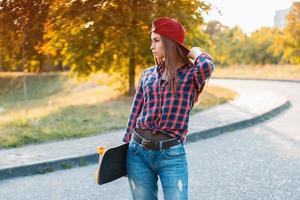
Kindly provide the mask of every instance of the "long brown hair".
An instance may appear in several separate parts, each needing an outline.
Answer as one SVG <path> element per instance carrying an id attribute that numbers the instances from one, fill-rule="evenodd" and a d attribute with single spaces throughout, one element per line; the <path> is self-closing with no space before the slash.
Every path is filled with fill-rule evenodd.
<path id="1" fill-rule="evenodd" d="M 162 59 L 158 59 L 154 57 L 156 65 L 158 66 L 160 65 L 165 68 L 168 81 L 168 85 L 171 90 L 173 95 L 177 94 L 176 93 L 176 84 L 178 84 L 177 80 L 177 73 L 175 65 L 175 57 L 179 55 L 183 62 L 191 66 L 192 64 L 191 60 L 190 60 L 185 52 L 180 45 L 176 42 L 165 37 L 161 35 L 160 34 L 165 54 L 164 60 Z M 200 94 L 202 93 L 205 85 L 205 81 L 201 86 L 196 92 L 194 102 L 197 102 Z"/>

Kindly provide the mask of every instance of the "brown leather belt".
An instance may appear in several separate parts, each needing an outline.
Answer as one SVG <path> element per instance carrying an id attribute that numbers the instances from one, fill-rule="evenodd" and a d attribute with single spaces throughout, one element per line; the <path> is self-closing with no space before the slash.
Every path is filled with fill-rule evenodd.
<path id="1" fill-rule="evenodd" d="M 154 135 L 153 132 L 151 130 L 147 129 L 139 129 L 135 128 L 133 131 L 132 137 L 137 143 L 141 144 L 144 148 L 152 150 L 157 150 L 170 148 L 170 147 L 178 144 L 182 142 L 178 139 L 167 135 L 165 133 L 157 132 Z"/>

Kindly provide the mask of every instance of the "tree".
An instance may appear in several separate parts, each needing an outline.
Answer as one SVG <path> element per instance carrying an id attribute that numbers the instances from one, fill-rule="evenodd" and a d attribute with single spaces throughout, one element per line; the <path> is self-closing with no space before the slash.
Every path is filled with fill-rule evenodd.
<path id="1" fill-rule="evenodd" d="M 228 29 L 228 27 L 221 24 L 222 23 L 216 20 L 211 20 L 213 21 L 209 21 L 204 28 L 204 32 L 209 35 L 212 39 L 216 39 L 214 38 L 217 37 L 217 34 Z"/>
<path id="2" fill-rule="evenodd" d="M 2 0 L 0 6 L 0 44 L 4 51 L 6 55 L 3 61 L 3 63 L 11 69 L 19 70 L 22 62 L 22 58 L 26 59 L 25 60 L 26 69 L 30 71 L 42 71 L 43 64 L 44 60 L 44 55 L 38 52 L 36 47 L 43 37 L 44 32 L 43 25 L 47 17 L 49 6 L 52 0 Z"/>
<path id="3" fill-rule="evenodd" d="M 211 48 L 212 55 L 215 59 L 215 63 L 225 66 L 237 64 L 261 64 L 263 65 L 267 63 L 276 64 L 281 61 L 282 57 L 282 46 L 276 44 L 280 41 L 281 31 L 276 28 L 270 28 L 264 27 L 255 31 L 251 35 L 247 35 L 237 26 L 230 28 L 221 24 L 220 22 L 216 21 L 209 21 L 205 28 L 205 33 L 209 34 L 212 43 Z"/>
<path id="4" fill-rule="evenodd" d="M 299 64 L 300 62 L 300 2 L 294 1 L 296 2 L 293 2 L 292 8 L 290 12 L 287 17 L 287 24 L 284 30 L 284 37 L 283 41 L 285 49 L 283 56 L 283 58 L 293 64 Z"/>
<path id="5" fill-rule="evenodd" d="M 261 64 L 263 65 L 267 63 L 273 64 L 277 64 L 281 59 L 281 54 L 278 54 L 274 53 L 274 49 L 275 50 L 273 45 L 276 40 L 280 34 L 280 30 L 276 28 L 273 28 L 263 27 L 252 33 L 250 37 L 250 40 L 252 40 L 254 45 L 252 45 L 252 49 L 251 49 L 254 62 L 251 63 L 257 64 Z"/>
<path id="6" fill-rule="evenodd" d="M 204 31 L 209 34 L 213 44 L 212 55 L 215 59 L 215 63 L 220 65 L 222 66 L 226 66 L 238 63 L 241 63 L 244 58 L 242 49 L 244 49 L 242 45 L 245 39 L 246 39 L 246 35 L 242 32 L 241 28 L 237 26 L 231 28 L 224 26 L 217 22 L 211 22 L 213 23 L 208 23 L 208 27 L 209 28 Z"/>
<path id="7" fill-rule="evenodd" d="M 45 54 L 53 57 L 62 59 L 65 65 L 69 65 L 73 73 L 82 76 L 88 75 L 99 70 L 122 72 L 124 80 L 129 79 L 129 95 L 134 94 L 134 80 L 136 68 L 144 68 L 154 62 L 150 50 L 150 35 L 151 21 L 157 17 L 164 16 L 174 17 L 183 23 L 186 28 L 188 33 L 191 32 L 193 36 L 198 36 L 193 39 L 187 37 L 187 41 L 204 41 L 200 40 L 202 35 L 199 26 L 203 23 L 202 12 L 209 10 L 209 5 L 199 1 L 195 0 L 188 1 L 182 0 L 175 1 L 171 0 L 146 0 L 142 1 L 132 0 L 116 1 L 118 0 L 89 0 L 83 1 L 75 0 L 71 1 L 61 0 L 55 0 L 50 8 L 50 16 L 45 25 L 46 33 L 44 37 L 44 41 L 39 49 Z"/>

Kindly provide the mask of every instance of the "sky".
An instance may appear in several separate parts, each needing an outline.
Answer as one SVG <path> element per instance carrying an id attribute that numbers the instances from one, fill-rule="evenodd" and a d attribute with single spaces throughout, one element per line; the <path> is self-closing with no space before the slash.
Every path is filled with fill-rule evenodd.
<path id="1" fill-rule="evenodd" d="M 206 22 L 213 20 L 218 20 L 223 24 L 232 27 L 236 25 L 240 26 L 245 33 L 250 33 L 264 26 L 273 27 L 274 25 L 274 21 L 275 11 L 290 8 L 293 1 L 300 1 L 298 0 L 203 0 L 212 4 L 212 9 L 208 15 L 204 13 L 204 18 Z M 222 15 L 219 14 L 217 10 L 221 11 Z"/>

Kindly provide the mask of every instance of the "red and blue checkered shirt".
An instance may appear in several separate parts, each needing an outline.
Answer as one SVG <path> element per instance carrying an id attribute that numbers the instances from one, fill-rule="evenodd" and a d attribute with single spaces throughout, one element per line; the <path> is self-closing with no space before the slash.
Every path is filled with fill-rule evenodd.
<path id="1" fill-rule="evenodd" d="M 123 142 L 130 142 L 132 132 L 134 128 L 149 129 L 156 131 L 168 131 L 172 137 L 175 137 L 184 142 L 188 131 L 189 113 L 193 107 L 196 94 L 203 83 L 209 78 L 214 69 L 214 65 L 212 59 L 208 54 L 203 53 L 196 58 L 194 64 L 186 64 L 177 69 L 178 79 L 179 83 L 176 84 L 176 94 L 174 97 L 171 90 L 168 86 L 167 81 L 161 79 L 163 68 L 162 66 L 154 66 L 147 69 L 142 73 L 134 98 L 129 117 L 125 134 L 123 138 Z"/>

